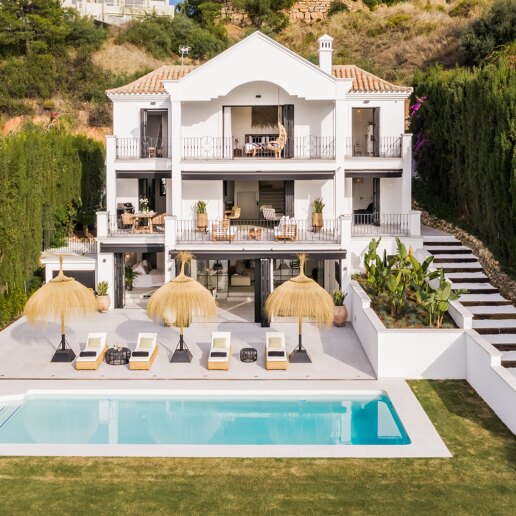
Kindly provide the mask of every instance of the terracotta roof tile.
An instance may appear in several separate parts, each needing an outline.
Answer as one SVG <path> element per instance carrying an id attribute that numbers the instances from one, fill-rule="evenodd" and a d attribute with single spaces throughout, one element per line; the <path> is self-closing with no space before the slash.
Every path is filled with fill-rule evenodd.
<path id="1" fill-rule="evenodd" d="M 155 94 L 166 93 L 162 82 L 165 80 L 177 80 L 182 78 L 196 68 L 195 66 L 165 65 L 157 69 L 127 85 L 106 91 L 109 94 Z M 339 79 L 354 79 L 352 87 L 352 92 L 389 92 L 394 93 L 398 92 L 409 93 L 413 90 L 409 87 L 405 87 L 392 84 L 359 68 L 354 65 L 334 65 L 332 69 L 333 76 Z"/>

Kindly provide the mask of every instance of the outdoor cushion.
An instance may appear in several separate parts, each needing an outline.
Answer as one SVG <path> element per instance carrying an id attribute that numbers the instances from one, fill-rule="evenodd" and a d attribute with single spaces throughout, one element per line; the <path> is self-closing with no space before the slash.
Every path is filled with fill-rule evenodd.
<path id="1" fill-rule="evenodd" d="M 150 337 L 142 337 L 139 342 L 138 347 L 141 348 L 149 349 L 153 347 L 153 343 L 154 339 Z"/>
<path id="2" fill-rule="evenodd" d="M 210 357 L 216 358 L 219 357 L 226 357 L 227 355 L 227 353 L 226 352 L 214 351 L 215 352 L 211 352 Z"/>
<path id="3" fill-rule="evenodd" d="M 285 357 L 285 352 L 283 351 L 269 351 L 267 354 L 268 357 Z"/>
<path id="4" fill-rule="evenodd" d="M 100 338 L 90 338 L 88 341 L 87 346 L 91 348 L 100 348 L 102 345 L 102 339 Z"/>
<path id="5" fill-rule="evenodd" d="M 79 356 L 82 357 L 93 357 L 97 356 L 97 353 L 94 351 L 82 351 Z"/>
<path id="6" fill-rule="evenodd" d="M 213 348 L 216 348 L 221 349 L 219 348 L 225 349 L 227 346 L 227 340 L 228 339 L 219 337 L 220 338 L 214 338 L 213 341 Z"/>
<path id="7" fill-rule="evenodd" d="M 147 351 L 134 351 L 132 354 L 133 357 L 147 357 L 149 356 L 149 352 Z"/>
<path id="8" fill-rule="evenodd" d="M 282 339 L 279 337 L 270 337 L 269 340 L 269 347 L 272 348 L 282 348 L 283 346 Z"/>

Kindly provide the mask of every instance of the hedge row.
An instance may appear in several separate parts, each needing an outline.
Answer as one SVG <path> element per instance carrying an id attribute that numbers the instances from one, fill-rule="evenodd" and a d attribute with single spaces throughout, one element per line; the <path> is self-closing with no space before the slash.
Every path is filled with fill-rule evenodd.
<path id="1" fill-rule="evenodd" d="M 414 133 L 414 153 L 424 191 L 429 195 L 421 201 L 432 211 L 432 202 L 447 207 L 449 216 L 476 234 L 507 267 L 516 268 L 516 72 L 513 52 L 508 52 L 495 63 L 481 69 L 432 70 L 416 78 L 415 93 L 420 99 L 426 96 L 412 120 L 412 129 Z"/>
<path id="2" fill-rule="evenodd" d="M 55 227 L 55 214 L 72 204 L 81 205 L 86 219 L 91 217 L 101 202 L 104 173 L 104 150 L 102 144 L 82 136 L 71 136 L 51 130 L 47 132 L 37 129 L 29 129 L 0 138 L 0 292 L 22 286 L 38 267 L 42 245 L 42 229 Z"/>

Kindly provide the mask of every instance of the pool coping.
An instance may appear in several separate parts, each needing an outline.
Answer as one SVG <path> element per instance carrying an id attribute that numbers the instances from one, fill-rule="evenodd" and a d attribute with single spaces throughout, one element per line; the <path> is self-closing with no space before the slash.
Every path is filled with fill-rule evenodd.
<path id="1" fill-rule="evenodd" d="M 210 381 L 168 382 L 158 381 L 150 388 L 148 380 L 137 389 L 135 381 L 108 382 L 103 386 L 101 381 L 95 382 L 95 387 L 89 382 L 59 382 L 36 381 L 32 382 L 13 382 L 10 389 L 1 389 L 5 394 L 0 397 L 0 402 L 34 393 L 57 394 L 61 393 L 100 394 L 109 393 L 150 395 L 154 393 L 184 396 L 223 395 L 294 396 L 356 394 L 384 391 L 389 397 L 412 443 L 403 445 L 190 445 L 108 444 L 0 444 L 0 456 L 79 456 L 128 457 L 199 457 L 287 458 L 451 458 L 450 453 L 409 386 L 402 380 L 386 380 L 334 381 L 319 382 L 315 385 L 300 381 L 290 381 L 287 390 L 284 382 L 254 382 L 228 381 L 216 386 Z"/>

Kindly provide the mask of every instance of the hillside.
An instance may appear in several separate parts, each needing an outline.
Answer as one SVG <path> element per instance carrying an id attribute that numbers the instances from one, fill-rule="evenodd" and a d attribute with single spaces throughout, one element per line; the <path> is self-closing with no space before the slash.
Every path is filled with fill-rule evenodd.
<path id="1" fill-rule="evenodd" d="M 68 41 L 46 42 L 48 55 L 36 56 L 41 61 L 31 64 L 36 58 L 28 52 L 13 58 L 5 50 L 0 61 L 0 74 L 10 79 L 4 82 L 5 93 L 0 92 L 0 125 L 5 133 L 19 128 L 28 119 L 39 121 L 46 120 L 51 110 L 66 115 L 69 129 L 101 140 L 110 130 L 110 106 L 103 94 L 104 89 L 125 83 L 165 63 L 178 63 L 177 48 L 181 42 L 191 45 L 194 58 L 186 61 L 200 63 L 244 37 L 258 27 L 294 51 L 315 62 L 317 58 L 317 38 L 326 32 L 334 36 L 335 64 L 354 63 L 390 81 L 411 85 L 415 72 L 435 64 L 451 68 L 463 62 L 460 38 L 462 30 L 491 5 L 492 0 L 434 0 L 405 2 L 375 6 L 376 0 L 342 0 L 340 13 L 308 23 L 298 18 L 300 5 L 305 9 L 315 9 L 322 0 L 305 0 L 296 3 L 283 0 L 290 8 L 290 23 L 284 28 L 277 22 L 275 32 L 272 28 L 273 12 L 253 23 L 240 20 L 238 25 L 226 22 L 236 18 L 221 18 L 219 3 L 218 11 L 209 15 L 199 10 L 190 17 L 178 16 L 173 20 L 156 18 L 115 28 L 95 30 L 90 22 L 78 20 L 76 16 L 65 15 L 64 19 L 69 25 Z M 47 69 L 53 73 L 41 75 L 41 62 L 52 65 Z M 21 71 L 20 62 L 25 63 L 27 79 Z M 200 9 L 204 4 L 190 3 Z M 13 71 L 21 77 L 12 78 Z M 40 75 L 34 72 L 36 65 Z"/>

